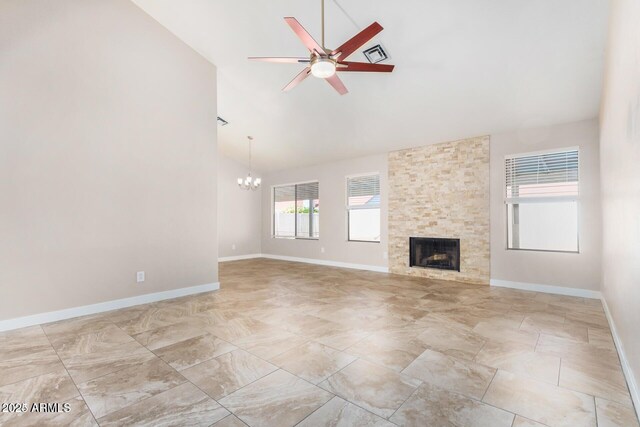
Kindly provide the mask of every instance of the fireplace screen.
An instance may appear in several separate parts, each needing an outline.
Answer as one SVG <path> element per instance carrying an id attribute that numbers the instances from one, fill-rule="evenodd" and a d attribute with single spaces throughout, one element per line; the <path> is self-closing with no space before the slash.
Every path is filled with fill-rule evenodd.
<path id="1" fill-rule="evenodd" d="M 411 267 L 435 268 L 460 271 L 460 239 L 436 238 L 432 238 L 410 237 L 410 258 L 409 263 Z"/>

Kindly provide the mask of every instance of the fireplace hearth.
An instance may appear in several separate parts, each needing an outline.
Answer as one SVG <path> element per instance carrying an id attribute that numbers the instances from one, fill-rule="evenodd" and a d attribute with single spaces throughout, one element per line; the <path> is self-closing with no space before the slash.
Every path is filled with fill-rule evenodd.
<path id="1" fill-rule="evenodd" d="M 460 271 L 460 239 L 438 238 L 410 237 L 410 246 L 409 263 L 410 267 L 431 268 Z"/>

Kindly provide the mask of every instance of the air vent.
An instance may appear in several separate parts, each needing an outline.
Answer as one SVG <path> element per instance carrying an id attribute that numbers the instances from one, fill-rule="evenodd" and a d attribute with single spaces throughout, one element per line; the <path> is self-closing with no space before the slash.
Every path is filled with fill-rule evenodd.
<path id="1" fill-rule="evenodd" d="M 363 51 L 365 56 L 370 63 L 378 63 L 383 61 L 389 58 L 389 57 L 382 45 L 379 44 L 374 46 Z"/>
<path id="2" fill-rule="evenodd" d="M 222 118 L 218 116 L 217 117 L 217 122 L 220 126 L 224 126 L 228 124 L 228 122 Z"/>

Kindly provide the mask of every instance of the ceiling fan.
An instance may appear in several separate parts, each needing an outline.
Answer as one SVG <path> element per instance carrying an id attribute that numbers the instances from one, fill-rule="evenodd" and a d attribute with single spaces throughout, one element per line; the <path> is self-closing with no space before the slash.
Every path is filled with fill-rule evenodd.
<path id="1" fill-rule="evenodd" d="M 324 79 L 341 95 L 347 94 L 348 90 L 335 72 L 390 72 L 394 70 L 394 65 L 345 61 L 349 56 L 383 30 L 382 26 L 376 22 L 372 24 L 334 50 L 326 49 L 324 42 L 324 0 L 321 0 L 322 30 L 322 43 L 318 44 L 313 38 L 294 17 L 284 17 L 285 21 L 291 28 L 310 52 L 309 57 L 249 57 L 250 60 L 280 63 L 294 63 L 309 64 L 291 82 L 284 87 L 282 91 L 288 91 L 292 89 L 304 80 L 311 74 L 315 77 Z"/>

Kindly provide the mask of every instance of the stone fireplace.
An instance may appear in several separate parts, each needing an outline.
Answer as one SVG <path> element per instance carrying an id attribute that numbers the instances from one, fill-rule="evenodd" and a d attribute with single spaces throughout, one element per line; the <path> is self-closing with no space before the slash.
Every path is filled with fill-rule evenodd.
<path id="1" fill-rule="evenodd" d="M 488 284 L 490 276 L 490 137 L 480 137 L 423 146 L 389 153 L 389 269 L 391 273 L 473 283 Z M 412 247 L 412 238 L 431 238 L 432 249 Z M 441 246 L 443 237 L 457 242 L 457 248 Z"/>

